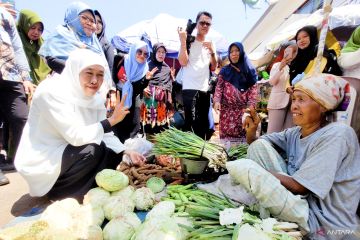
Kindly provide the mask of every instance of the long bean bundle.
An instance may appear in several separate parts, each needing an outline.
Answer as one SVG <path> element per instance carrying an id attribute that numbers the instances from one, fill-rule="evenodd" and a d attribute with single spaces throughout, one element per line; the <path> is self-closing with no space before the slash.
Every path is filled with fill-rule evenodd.
<path id="1" fill-rule="evenodd" d="M 229 158 L 233 160 L 246 157 L 247 154 L 248 144 L 238 144 L 238 145 L 230 147 L 230 149 L 228 151 Z"/>
<path id="2" fill-rule="evenodd" d="M 227 159 L 227 154 L 224 148 L 216 144 L 207 142 L 191 132 L 184 132 L 179 130 L 175 128 L 170 128 L 160 133 L 155 135 L 155 143 L 152 151 L 156 155 L 170 155 L 176 158 L 185 158 L 193 160 L 199 160 L 202 158 L 209 160 L 209 167 L 215 168 L 215 169 L 220 167 L 225 168 L 225 164 Z"/>

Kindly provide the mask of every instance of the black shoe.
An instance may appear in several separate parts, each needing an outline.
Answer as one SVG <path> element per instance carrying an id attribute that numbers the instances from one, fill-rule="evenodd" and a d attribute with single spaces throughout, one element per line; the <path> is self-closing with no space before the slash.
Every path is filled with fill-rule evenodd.
<path id="1" fill-rule="evenodd" d="M 11 171 L 15 170 L 15 167 L 13 163 L 0 163 L 0 169 L 3 171 Z"/>
<path id="2" fill-rule="evenodd" d="M 0 186 L 5 185 L 10 183 L 8 178 L 0 171 Z"/>

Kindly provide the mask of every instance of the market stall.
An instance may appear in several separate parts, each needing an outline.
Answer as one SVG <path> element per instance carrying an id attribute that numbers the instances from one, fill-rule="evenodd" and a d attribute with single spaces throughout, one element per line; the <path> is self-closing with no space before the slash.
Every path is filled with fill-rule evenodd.
<path id="1" fill-rule="evenodd" d="M 70 198 L 54 202 L 33 220 L 24 222 L 0 231 L 0 239 L 143 239 L 155 240 L 168 239 L 265 239 L 301 239 L 301 233 L 297 224 L 281 221 L 272 217 L 266 210 L 255 204 L 247 205 L 232 198 L 220 190 L 217 195 L 200 189 L 199 178 L 204 183 L 211 181 L 226 173 L 224 167 L 226 162 L 245 155 L 248 145 L 242 144 L 233 146 L 228 149 L 221 145 L 205 141 L 199 138 L 193 133 L 170 129 L 156 136 L 156 141 L 153 148 L 149 154 L 156 156 L 150 162 L 136 169 L 121 162 L 117 170 L 106 169 L 98 173 L 96 177 L 97 187 L 92 189 L 84 196 L 82 205 Z M 196 163 L 190 168 L 185 159 L 190 159 Z M 204 178 L 206 172 L 213 174 L 216 178 Z M 195 164 L 203 161 L 207 163 L 201 166 Z M 186 178 L 186 174 L 193 177 Z"/>

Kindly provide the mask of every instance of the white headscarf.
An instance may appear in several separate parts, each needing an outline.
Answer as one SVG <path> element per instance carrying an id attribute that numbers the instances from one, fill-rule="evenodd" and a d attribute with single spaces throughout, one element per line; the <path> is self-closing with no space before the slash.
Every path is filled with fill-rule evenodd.
<path id="1" fill-rule="evenodd" d="M 86 49 L 77 49 L 70 53 L 69 57 L 66 62 L 65 67 L 62 73 L 54 75 L 49 81 L 53 81 L 54 93 L 55 97 L 62 99 L 65 102 L 69 102 L 75 105 L 80 106 L 85 108 L 98 109 L 105 109 L 105 104 L 104 99 L 99 92 L 92 96 L 86 96 L 80 84 L 79 76 L 81 71 L 87 67 L 94 65 L 99 65 L 104 67 L 104 72 L 107 66 L 105 61 L 103 57 L 96 53 L 90 50 Z"/>

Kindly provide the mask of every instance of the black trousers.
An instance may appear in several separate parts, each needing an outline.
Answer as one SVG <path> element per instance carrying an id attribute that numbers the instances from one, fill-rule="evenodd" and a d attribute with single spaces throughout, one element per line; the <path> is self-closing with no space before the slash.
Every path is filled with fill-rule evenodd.
<path id="1" fill-rule="evenodd" d="M 96 186 L 95 177 L 97 173 L 106 168 L 115 169 L 122 159 L 122 153 L 118 154 L 106 147 L 103 141 L 100 145 L 94 144 L 90 144 L 74 147 L 76 146 L 68 145 L 65 149 L 62 158 L 61 172 L 59 177 L 54 185 L 47 195 L 49 199 L 56 200 L 70 197 L 75 198 L 82 202 L 83 198 L 87 191 Z"/>
<path id="2" fill-rule="evenodd" d="M 183 90 L 182 92 L 184 109 L 185 113 L 185 124 L 184 129 L 187 131 L 193 131 L 195 134 L 204 139 L 209 139 L 212 133 L 209 129 L 209 121 L 208 116 L 210 104 L 210 95 L 209 93 L 196 90 Z"/>
<path id="3" fill-rule="evenodd" d="M 16 82 L 1 80 L 0 78 L 0 109 L 3 120 L 8 124 L 9 130 L 12 134 L 13 146 L 12 146 L 14 153 L 8 153 L 8 157 L 13 159 L 22 134 L 22 131 L 27 119 L 29 108 L 27 104 L 27 99 L 23 85 L 21 82 Z"/>

